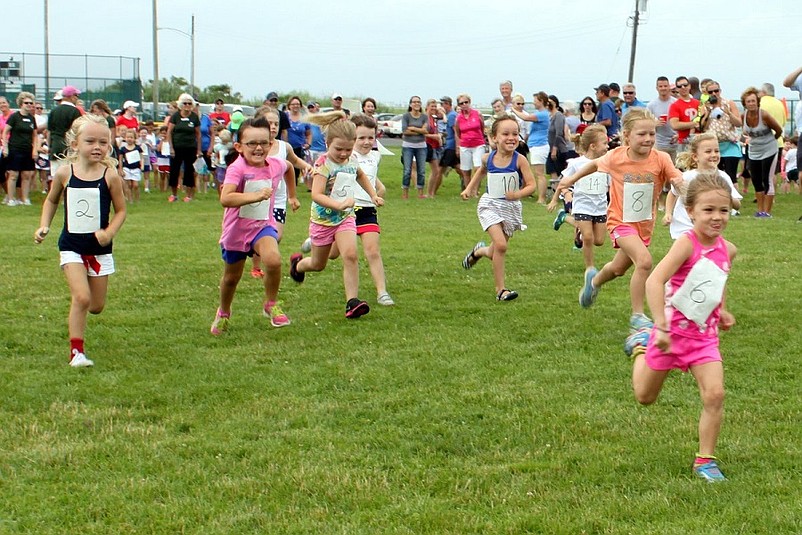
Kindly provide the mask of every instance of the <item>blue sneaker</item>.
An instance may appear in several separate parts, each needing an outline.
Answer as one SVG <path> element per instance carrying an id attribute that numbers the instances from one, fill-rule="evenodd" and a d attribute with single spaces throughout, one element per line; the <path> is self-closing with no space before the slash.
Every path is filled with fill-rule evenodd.
<path id="1" fill-rule="evenodd" d="M 630 334 L 633 335 L 640 331 L 644 329 L 651 330 L 653 326 L 653 321 L 644 314 L 642 313 L 636 313 L 631 315 L 629 324 L 630 330 Z"/>
<path id="2" fill-rule="evenodd" d="M 587 269 L 586 270 L 584 276 L 584 284 L 579 294 L 579 304 L 584 308 L 588 308 L 593 305 L 597 296 L 598 288 L 593 287 L 592 282 L 593 278 L 599 271 L 592 267 Z"/>
<path id="3" fill-rule="evenodd" d="M 554 220 L 553 225 L 553 230 L 558 231 L 565 221 L 567 216 L 567 212 L 563 209 L 561 209 Z"/>
<path id="4" fill-rule="evenodd" d="M 693 472 L 699 477 L 710 483 L 714 483 L 728 481 L 721 471 L 715 459 L 711 459 L 709 462 L 693 467 Z"/>
<path id="5" fill-rule="evenodd" d="M 635 355 L 637 348 L 646 348 L 651 333 L 651 329 L 642 329 L 627 337 L 624 344 L 624 351 L 626 355 L 631 357 Z"/>

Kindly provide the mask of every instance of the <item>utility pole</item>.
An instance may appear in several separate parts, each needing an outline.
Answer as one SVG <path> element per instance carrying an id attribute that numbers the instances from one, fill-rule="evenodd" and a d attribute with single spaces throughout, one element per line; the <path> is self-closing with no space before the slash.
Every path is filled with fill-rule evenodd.
<path id="1" fill-rule="evenodd" d="M 629 69 L 627 81 L 630 82 L 634 82 L 634 71 L 636 52 L 640 8 L 639 4 L 640 0 L 635 0 L 635 9 L 633 21 L 633 28 Z"/>
<path id="2" fill-rule="evenodd" d="M 49 19 L 48 14 L 49 10 L 48 5 L 48 0 L 44 0 L 44 59 L 45 81 L 44 79 L 45 87 L 45 94 L 42 106 L 49 109 L 49 103 L 51 102 L 49 80 Z"/>
<path id="3" fill-rule="evenodd" d="M 159 106 L 159 62 L 158 39 L 157 3 L 157 0 L 152 0 L 152 28 L 153 50 L 153 71 L 152 94 L 152 102 L 153 104 L 152 117 L 153 122 L 158 120 Z"/>
<path id="4" fill-rule="evenodd" d="M 191 90 L 190 92 L 195 99 L 195 17 L 193 12 L 191 19 L 191 31 L 190 35 L 191 43 L 191 81 L 190 79 Z"/>

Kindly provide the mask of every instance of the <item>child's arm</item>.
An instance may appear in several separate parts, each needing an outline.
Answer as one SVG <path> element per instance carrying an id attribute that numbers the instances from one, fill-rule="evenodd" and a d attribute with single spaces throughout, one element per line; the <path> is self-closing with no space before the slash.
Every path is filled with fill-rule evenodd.
<path id="1" fill-rule="evenodd" d="M 258 191 L 250 192 L 237 192 L 238 183 L 243 180 L 242 169 L 235 166 L 227 168 L 226 177 L 221 189 L 220 201 L 221 205 L 227 208 L 237 208 L 248 204 L 255 203 L 270 199 L 273 193 L 272 187 L 265 187 Z M 235 180 L 228 180 L 232 178 Z"/>
<path id="2" fill-rule="evenodd" d="M 474 173 L 471 179 L 461 194 L 462 199 L 466 200 L 471 197 L 476 196 L 478 192 L 478 187 L 482 179 L 487 175 L 487 159 L 489 155 L 485 154 L 482 158 L 482 164 Z"/>
<path id="3" fill-rule="evenodd" d="M 524 180 L 524 187 L 517 191 L 511 192 L 507 192 L 506 197 L 509 200 L 518 200 L 523 199 L 533 194 L 536 188 L 536 183 L 530 167 L 525 157 L 515 152 L 517 159 L 517 165 L 518 169 L 521 173 Z"/>
<path id="4" fill-rule="evenodd" d="M 676 240 L 667 254 L 658 264 L 648 278 L 645 285 L 647 302 L 651 311 L 656 332 L 655 343 L 663 352 L 670 352 L 670 345 L 669 325 L 665 314 L 665 284 L 678 270 L 683 263 L 693 254 L 693 247 L 687 236 L 682 236 Z"/>
<path id="5" fill-rule="evenodd" d="M 675 206 L 678 199 L 677 195 L 672 191 L 674 190 L 669 190 L 666 199 L 665 210 L 665 214 L 662 220 L 663 225 L 667 226 L 671 224 L 673 217 L 673 211 Z"/>
<path id="6" fill-rule="evenodd" d="M 142 149 L 139 147 L 137 147 L 137 151 L 138 150 L 140 154 L 139 168 L 142 172 L 144 169 L 144 163 L 145 163 L 144 159 L 144 155 Z"/>
<path id="7" fill-rule="evenodd" d="M 107 185 L 108 185 L 114 210 L 114 215 L 106 228 L 96 231 L 95 235 L 100 245 L 102 246 L 109 245 L 119 231 L 126 217 L 126 203 L 123 191 L 121 179 L 113 173 L 109 174 L 105 172 Z"/>
<path id="8" fill-rule="evenodd" d="M 305 161 L 301 159 L 291 150 L 287 150 L 287 154 L 286 159 L 290 164 L 294 168 L 296 168 L 302 171 L 304 175 L 306 175 L 312 172 L 313 168 L 310 164 Z"/>
<path id="9" fill-rule="evenodd" d="M 48 234 L 50 230 L 49 226 L 57 210 L 64 187 L 69 176 L 69 166 L 60 166 L 53 178 L 51 187 L 43 204 L 39 228 L 35 231 L 34 238 L 36 244 L 41 243 Z"/>
<path id="10" fill-rule="evenodd" d="M 354 206 L 354 198 L 346 198 L 342 201 L 338 202 L 325 194 L 325 190 L 327 179 L 324 175 L 313 171 L 312 179 L 311 199 L 317 204 L 323 207 L 341 211 L 346 210 Z"/>
<path id="11" fill-rule="evenodd" d="M 577 172 L 570 176 L 564 176 L 558 183 L 554 193 L 554 197 L 558 197 L 562 190 L 564 190 L 570 187 L 582 178 L 598 171 L 598 167 L 596 160 L 592 160 L 580 168 Z"/>
<path id="12" fill-rule="evenodd" d="M 386 188 L 384 184 L 377 178 L 376 181 L 376 189 L 375 187 L 378 196 L 383 197 L 385 197 L 384 196 L 386 192 Z"/>
<path id="13" fill-rule="evenodd" d="M 295 171 L 293 167 L 287 164 L 286 167 L 283 178 L 286 184 L 288 201 L 293 212 L 298 210 L 300 207 L 300 203 L 297 198 L 295 179 Z"/>
<path id="14" fill-rule="evenodd" d="M 368 194 L 371 198 L 372 202 L 377 206 L 383 206 L 384 203 L 383 198 L 380 197 L 370 183 L 370 181 L 366 174 L 359 168 L 357 168 L 357 182 Z"/>
<path id="15" fill-rule="evenodd" d="M 722 298 L 720 316 L 719 325 L 723 331 L 729 330 L 736 322 L 734 315 L 726 309 L 726 286 L 725 288 L 725 292 Z M 730 264 L 731 266 L 737 254 L 737 249 L 735 245 L 725 240 L 729 255 Z"/>

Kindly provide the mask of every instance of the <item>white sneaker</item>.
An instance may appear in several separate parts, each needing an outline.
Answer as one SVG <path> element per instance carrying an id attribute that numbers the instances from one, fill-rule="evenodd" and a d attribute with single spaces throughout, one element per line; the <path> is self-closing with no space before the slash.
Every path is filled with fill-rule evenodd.
<path id="1" fill-rule="evenodd" d="M 385 292 L 377 297 L 377 302 L 382 305 L 385 306 L 391 306 L 395 305 L 395 304 L 393 300 L 389 294 Z"/>
<path id="2" fill-rule="evenodd" d="M 145 188 L 144 191 L 146 193 L 150 193 L 150 189 L 149 188 Z"/>
<path id="3" fill-rule="evenodd" d="M 30 199 L 27 199 L 21 203 L 26 206 L 31 206 L 32 203 L 31 203 Z"/>
<path id="4" fill-rule="evenodd" d="M 311 251 L 312 245 L 311 238 L 308 238 L 302 243 L 301 247 L 301 251 L 304 253 L 308 253 Z"/>
<path id="5" fill-rule="evenodd" d="M 72 352 L 73 356 L 69 364 L 72 367 L 77 367 L 75 368 L 84 367 L 90 367 L 94 365 L 93 361 L 87 358 L 84 353 L 80 352 L 76 349 L 73 349 Z"/>
<path id="6" fill-rule="evenodd" d="M 20 202 L 15 199 L 9 199 L 6 204 L 10 207 L 16 206 L 20 204 Z"/>

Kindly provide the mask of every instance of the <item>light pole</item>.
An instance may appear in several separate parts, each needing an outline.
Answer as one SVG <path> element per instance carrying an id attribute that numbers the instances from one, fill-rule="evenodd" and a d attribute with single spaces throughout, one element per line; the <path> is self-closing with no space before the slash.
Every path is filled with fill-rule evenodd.
<path id="1" fill-rule="evenodd" d="M 190 93 L 194 93 L 195 85 L 195 18 L 193 13 L 191 19 L 191 31 L 190 33 L 171 27 L 157 27 L 157 30 L 167 30 L 176 32 L 189 38 L 191 42 L 191 56 Z M 155 19 L 155 11 L 154 13 L 154 21 Z M 154 7 L 155 5 L 155 0 L 154 1 Z"/>
<path id="2" fill-rule="evenodd" d="M 160 85 L 158 58 L 158 26 L 157 15 L 158 11 L 157 6 L 157 0 L 153 0 L 152 5 L 152 21 L 153 55 L 153 74 L 152 97 L 153 106 L 152 115 L 152 120 L 155 121 L 159 118 L 159 83 Z"/>

